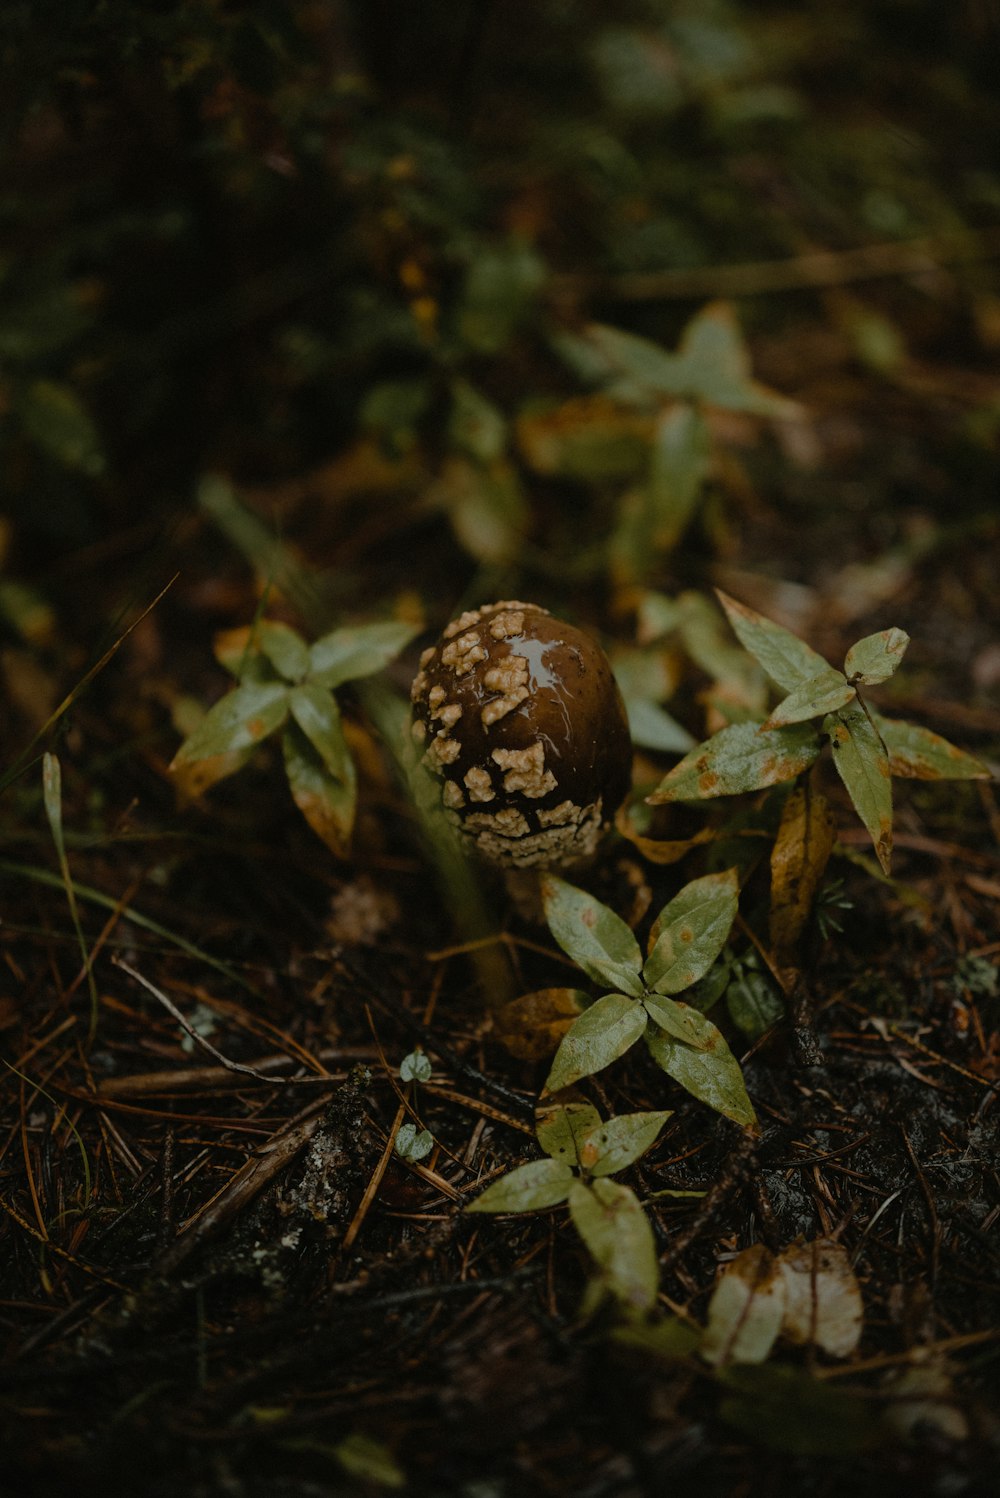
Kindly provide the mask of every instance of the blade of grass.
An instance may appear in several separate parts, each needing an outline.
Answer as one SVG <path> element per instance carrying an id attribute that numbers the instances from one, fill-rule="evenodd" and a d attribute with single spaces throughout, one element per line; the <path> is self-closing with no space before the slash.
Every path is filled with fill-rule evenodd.
<path id="1" fill-rule="evenodd" d="M 257 998 L 264 999 L 262 993 L 228 964 L 212 955 L 132 908 L 89 886 L 73 881 L 72 886 L 76 898 L 110 911 L 118 911 L 136 926 L 164 940 L 218 972 Z M 49 870 L 6 860 L 0 860 L 0 872 L 23 878 L 48 887 L 63 888 L 63 880 Z"/>
<path id="2" fill-rule="evenodd" d="M 96 1035 L 99 1011 L 99 998 L 90 955 L 81 925 L 75 891 L 71 876 L 63 838 L 60 760 L 53 754 L 46 752 L 43 758 L 43 793 L 45 810 L 55 847 L 63 885 L 87 980 L 90 1000 L 90 1020 L 87 1039 L 88 1046 L 93 1044 Z"/>
<path id="3" fill-rule="evenodd" d="M 85 1211 L 89 1206 L 92 1193 L 92 1179 L 89 1158 L 84 1141 L 76 1126 L 65 1112 L 63 1106 L 44 1088 L 4 1058 L 0 1058 L 4 1066 L 37 1094 L 42 1096 L 50 1103 L 57 1114 L 62 1112 L 66 1123 L 79 1149 L 84 1179 L 84 1192 L 83 1207 Z"/>
<path id="4" fill-rule="evenodd" d="M 127 638 L 158 604 L 181 574 L 177 573 L 168 582 L 147 607 L 118 638 L 71 690 L 32 738 L 10 768 L 0 776 L 0 794 L 25 771 L 33 751 L 115 654 Z"/>

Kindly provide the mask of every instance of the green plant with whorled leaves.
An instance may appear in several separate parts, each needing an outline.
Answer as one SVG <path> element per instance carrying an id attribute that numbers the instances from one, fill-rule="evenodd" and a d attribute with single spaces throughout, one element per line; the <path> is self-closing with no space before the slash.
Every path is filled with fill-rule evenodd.
<path id="1" fill-rule="evenodd" d="M 294 801 L 317 835 L 341 858 L 348 853 L 357 800 L 357 770 L 344 734 L 336 692 L 343 684 L 382 671 L 416 632 L 416 626 L 394 620 L 336 629 L 310 644 L 286 623 L 260 618 L 250 626 L 226 632 L 216 640 L 216 658 L 238 680 L 235 688 L 209 709 L 175 754 L 171 767 L 181 792 L 191 799 L 244 766 L 256 745 L 280 731 L 285 769 Z"/>
<path id="2" fill-rule="evenodd" d="M 547 1158 L 520 1165 L 489 1186 L 465 1211 L 480 1213 L 523 1213 L 568 1204 L 571 1218 L 598 1271 L 585 1311 L 607 1292 L 627 1313 L 646 1313 L 656 1302 L 659 1275 L 656 1248 L 650 1224 L 634 1191 L 609 1178 L 635 1163 L 655 1142 L 671 1111 L 653 1111 L 622 1115 L 603 1120 L 592 1105 L 582 1101 L 542 1104 L 536 1118 L 536 1138 Z"/>
<path id="3" fill-rule="evenodd" d="M 719 1029 L 697 1007 L 680 999 L 709 971 L 724 946 L 737 912 L 738 887 L 735 869 L 690 881 L 661 911 L 650 932 L 646 960 L 632 931 L 618 915 L 590 894 L 552 875 L 542 880 L 543 907 L 550 930 L 561 947 L 605 993 L 574 1020 L 559 1045 L 545 1086 L 552 1093 L 604 1069 L 642 1038 L 659 1067 L 702 1102 L 747 1128 L 757 1122 L 737 1063 Z"/>

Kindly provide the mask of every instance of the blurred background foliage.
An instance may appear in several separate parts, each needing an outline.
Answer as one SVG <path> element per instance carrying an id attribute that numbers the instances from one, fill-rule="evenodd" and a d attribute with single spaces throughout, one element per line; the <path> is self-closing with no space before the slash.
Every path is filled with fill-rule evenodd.
<path id="1" fill-rule="evenodd" d="M 57 6 L 5 0 L 1 186 L 0 398 L 7 626 L 25 633 L 26 584 L 59 556 L 99 545 L 110 569 L 198 514 L 193 497 L 205 473 L 226 473 L 267 521 L 335 575 L 338 608 L 371 607 L 370 567 L 380 565 L 388 594 L 408 584 L 447 610 L 457 596 L 531 585 L 557 602 L 579 584 L 608 579 L 627 604 L 636 586 L 670 587 L 701 579 L 702 557 L 732 554 L 749 533 L 779 576 L 802 576 L 802 527 L 822 554 L 834 534 L 839 562 L 916 544 L 927 517 L 979 516 L 992 506 L 1000 396 L 988 366 L 1000 340 L 1000 297 L 989 255 L 1000 246 L 1000 118 L 993 74 L 1000 23 L 988 0 L 806 0 L 625 0 L 611 7 L 589 0 L 155 0 L 62 0 Z"/>

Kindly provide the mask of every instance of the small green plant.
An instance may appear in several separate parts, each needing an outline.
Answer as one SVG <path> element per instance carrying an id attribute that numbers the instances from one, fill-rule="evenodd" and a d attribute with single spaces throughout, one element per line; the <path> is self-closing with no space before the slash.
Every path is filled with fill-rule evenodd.
<path id="1" fill-rule="evenodd" d="M 347 856 L 355 814 L 357 790 L 356 767 L 344 735 L 336 692 L 343 684 L 381 671 L 416 633 L 416 627 L 396 620 L 337 629 L 308 645 L 298 632 L 285 623 L 260 618 L 250 626 L 223 633 L 216 641 L 216 658 L 236 678 L 238 685 L 213 706 L 177 751 L 171 766 L 182 794 L 191 799 L 244 765 L 257 744 L 281 730 L 285 770 L 295 803 L 318 836 L 340 857 Z"/>
<path id="2" fill-rule="evenodd" d="M 674 801 L 692 801 L 758 790 L 796 779 L 812 766 L 827 739 L 832 747 L 834 763 L 854 806 L 871 837 L 883 872 L 889 873 L 893 839 L 892 776 L 933 780 L 990 778 L 990 769 L 940 736 L 916 724 L 884 718 L 866 703 L 861 688 L 884 682 L 896 671 L 910 640 L 899 628 L 890 628 L 856 642 L 847 653 L 842 670 L 835 669 L 793 633 L 719 591 L 718 595 L 738 639 L 786 694 L 763 722 L 743 721 L 730 724 L 684 756 L 647 800 L 654 805 Z"/>
<path id="3" fill-rule="evenodd" d="M 429 1130 L 419 1127 L 416 1123 L 408 1121 L 398 1127 L 394 1142 L 394 1151 L 400 1159 L 415 1163 L 423 1159 L 433 1150 L 434 1140 Z M 426 1054 L 419 1049 L 405 1055 L 399 1067 L 399 1079 L 409 1086 L 411 1103 L 415 1103 L 418 1084 L 429 1080 L 432 1074 L 432 1065 Z"/>
<path id="4" fill-rule="evenodd" d="M 563 950 L 596 983 L 612 988 L 575 1019 L 560 1042 L 546 1084 L 547 1091 L 556 1092 L 609 1066 L 642 1037 L 658 1066 L 694 1096 L 746 1128 L 757 1123 L 738 1065 L 718 1028 L 694 1005 L 678 999 L 708 973 L 725 944 L 737 912 L 738 886 L 735 869 L 692 880 L 662 909 L 651 930 L 645 962 L 635 936 L 623 920 L 590 894 L 556 877 L 546 875 L 542 885 L 544 909 L 551 932 Z"/>
<path id="5" fill-rule="evenodd" d="M 485 1213 L 520 1213 L 547 1209 L 567 1203 L 573 1223 L 599 1272 L 584 1307 L 586 1313 L 607 1293 L 630 1314 L 648 1311 L 656 1302 L 659 1274 L 653 1231 L 633 1190 L 609 1178 L 630 1166 L 652 1147 L 671 1111 L 640 1112 L 603 1119 L 592 1105 L 579 1101 L 542 1105 L 536 1119 L 536 1139 L 548 1158 L 520 1165 L 492 1184 L 465 1211 Z"/>

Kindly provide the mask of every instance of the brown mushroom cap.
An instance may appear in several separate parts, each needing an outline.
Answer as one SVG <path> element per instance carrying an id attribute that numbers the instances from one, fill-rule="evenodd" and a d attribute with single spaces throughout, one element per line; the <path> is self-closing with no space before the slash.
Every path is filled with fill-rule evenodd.
<path id="1" fill-rule="evenodd" d="M 508 868 L 567 867 L 589 859 L 630 785 L 632 749 L 624 706 L 606 655 L 589 636 L 531 604 L 506 600 L 465 613 L 446 627 L 438 643 L 425 651 L 411 693 L 413 738 L 424 748 L 423 763 L 440 781 L 445 814 L 485 860 Z"/>

